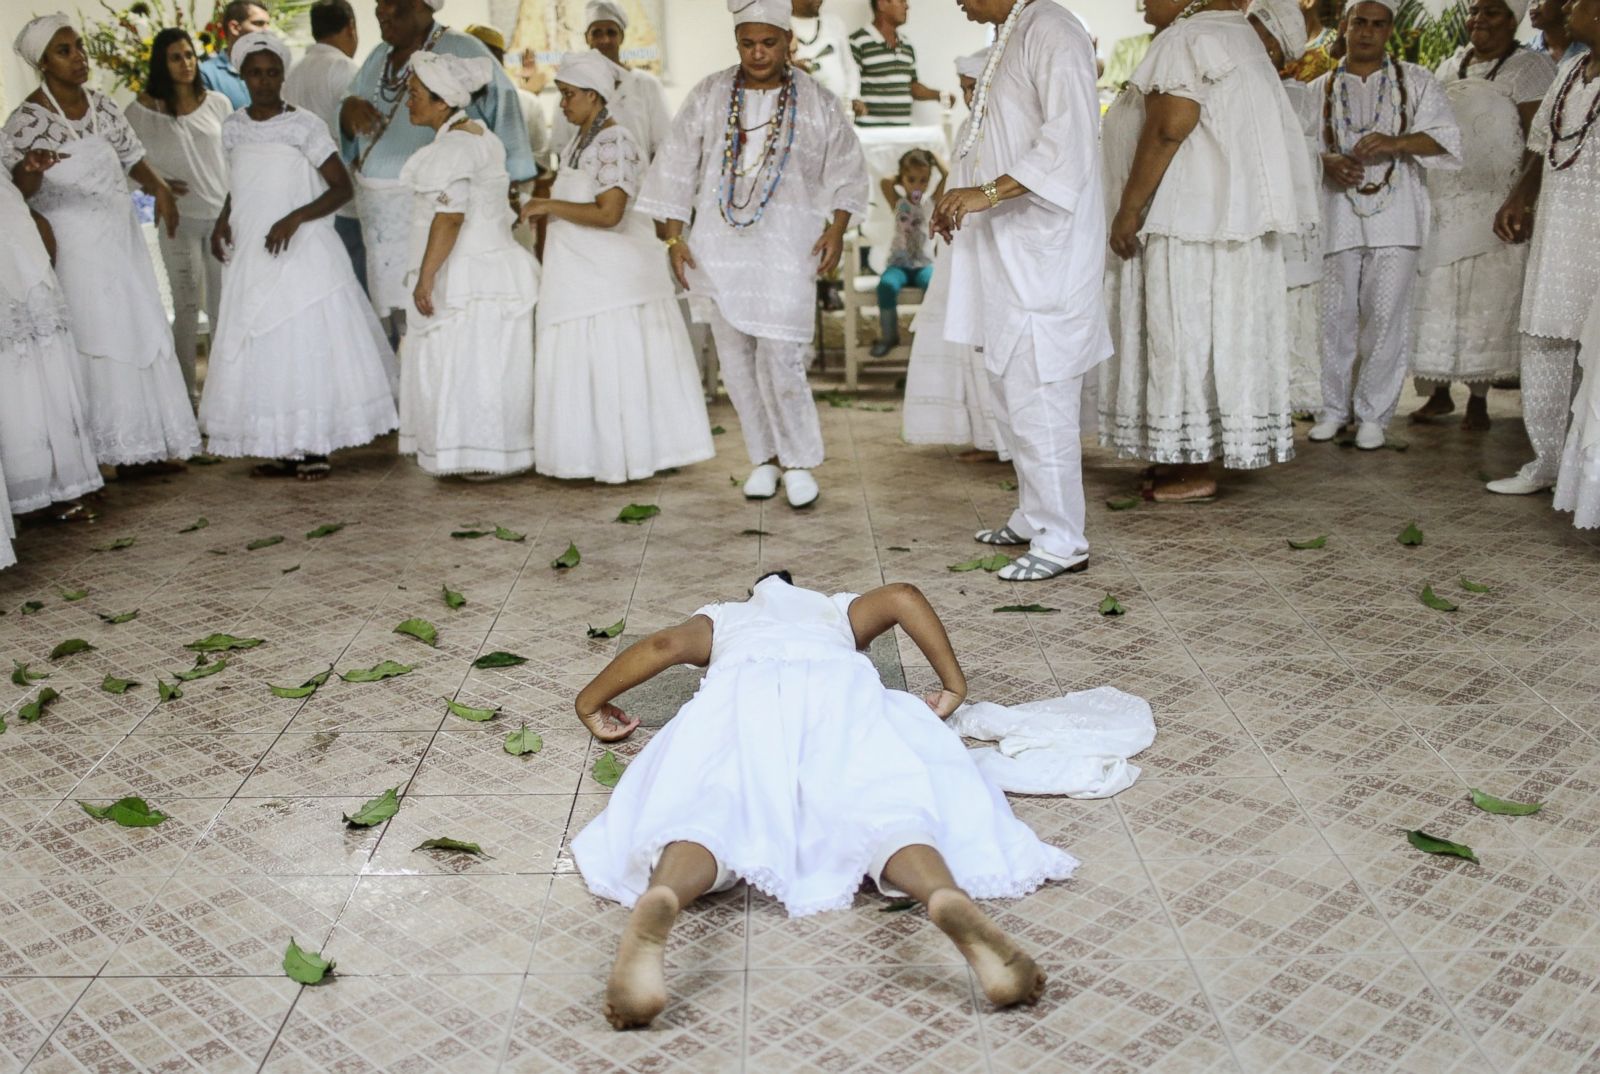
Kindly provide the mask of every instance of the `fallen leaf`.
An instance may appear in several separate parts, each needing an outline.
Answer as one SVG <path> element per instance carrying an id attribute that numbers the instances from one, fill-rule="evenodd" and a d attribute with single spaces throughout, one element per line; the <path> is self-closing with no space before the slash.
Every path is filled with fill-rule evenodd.
<path id="1" fill-rule="evenodd" d="M 302 950 L 291 937 L 282 962 L 282 968 L 289 978 L 299 983 L 307 985 L 316 985 L 322 982 L 328 973 L 334 969 L 336 962 L 322 957 L 320 953 L 315 954 Z"/>
<path id="2" fill-rule="evenodd" d="M 1476 479 L 1481 483 L 1486 484 L 1494 479 L 1491 474 L 1484 470 L 1479 470 L 1476 474 Z"/>
<path id="3" fill-rule="evenodd" d="M 1326 546 L 1328 535 L 1320 535 L 1313 538 L 1301 540 L 1288 539 L 1287 544 L 1291 549 L 1298 550 L 1320 549 Z"/>
<path id="4" fill-rule="evenodd" d="M 301 570 L 301 564 L 295 564 L 293 565 L 282 569 L 280 573 L 285 574 L 291 573 Z"/>
<path id="5" fill-rule="evenodd" d="M 411 618 L 402 622 L 395 627 L 393 632 L 399 634 L 413 637 L 430 646 L 437 646 L 437 631 L 433 624 L 421 618 Z"/>
<path id="6" fill-rule="evenodd" d="M 144 799 L 137 797 L 124 797 L 106 806 L 95 806 L 81 800 L 77 802 L 87 814 L 98 819 L 109 819 L 123 827 L 150 827 L 158 825 L 169 819 L 168 815 L 152 809 Z"/>
<path id="7" fill-rule="evenodd" d="M 1401 439 L 1391 438 L 1387 438 L 1384 446 L 1396 452 L 1404 452 L 1408 450 L 1409 446 L 1409 442 Z"/>
<path id="8" fill-rule="evenodd" d="M 1498 798 L 1474 788 L 1470 790 L 1472 803 L 1479 809 L 1492 814 L 1511 816 L 1524 816 L 1539 813 L 1544 803 L 1532 802 L 1519 802 Z"/>
<path id="9" fill-rule="evenodd" d="M 608 787 L 615 787 L 622 775 L 626 766 L 618 760 L 612 751 L 607 750 L 601 757 L 597 759 L 592 768 L 592 775 L 596 782 Z"/>
<path id="10" fill-rule="evenodd" d="M 1099 614 L 1103 616 L 1118 616 L 1126 614 L 1126 608 L 1112 594 L 1107 593 L 1105 597 L 1098 605 Z"/>
<path id="11" fill-rule="evenodd" d="M 478 843 L 468 842 L 448 837 L 435 837 L 426 840 L 414 848 L 413 852 L 432 849 L 456 851 L 474 855 L 483 855 L 482 849 Z"/>
<path id="12" fill-rule="evenodd" d="M 173 685 L 168 685 L 165 681 L 158 678 L 158 687 L 159 701 L 164 702 L 180 698 L 184 695 L 181 687 Z"/>
<path id="13" fill-rule="evenodd" d="M 741 484 L 737 478 L 737 477 L 730 475 L 729 478 L 730 485 L 737 487 Z"/>
<path id="14" fill-rule="evenodd" d="M 17 715 L 23 722 L 28 723 L 36 722 L 43 716 L 46 709 L 51 703 L 61 696 L 59 692 L 49 687 L 43 687 L 32 701 L 25 704 L 18 709 Z"/>
<path id="15" fill-rule="evenodd" d="M 10 677 L 13 684 L 24 687 L 29 686 L 33 681 L 50 678 L 49 673 L 33 673 L 29 671 L 30 664 L 13 661 L 14 667 Z"/>
<path id="16" fill-rule="evenodd" d="M 1453 855 L 1475 862 L 1479 860 L 1472 849 L 1464 845 L 1435 837 L 1419 830 L 1407 830 L 1406 835 L 1409 843 L 1415 848 L 1430 854 L 1445 855 Z"/>
<path id="17" fill-rule="evenodd" d="M 766 536 L 766 531 L 758 528 L 746 528 L 740 532 L 740 536 L 757 536 L 759 537 Z"/>
<path id="18" fill-rule="evenodd" d="M 1419 595 L 1421 602 L 1428 607 L 1438 611 L 1449 612 L 1455 611 L 1458 607 L 1455 603 L 1436 595 L 1429 584 L 1425 584 Z"/>
<path id="19" fill-rule="evenodd" d="M 714 437 L 726 434 L 726 429 L 720 425 L 716 425 L 711 428 L 711 433 Z"/>
<path id="20" fill-rule="evenodd" d="M 449 713 L 470 722 L 485 722 L 494 718 L 501 710 L 500 705 L 492 708 L 477 708 L 463 704 L 446 697 L 445 699 Z"/>
<path id="21" fill-rule="evenodd" d="M 49 655 L 49 659 L 56 660 L 69 655 L 93 650 L 94 646 L 84 639 L 78 638 L 72 638 L 63 641 L 56 645 Z"/>
<path id="22" fill-rule="evenodd" d="M 514 531 L 500 525 L 496 525 L 493 534 L 497 540 L 512 542 L 523 542 L 526 538 L 526 533 L 522 533 Z"/>
<path id="23" fill-rule="evenodd" d="M 825 392 L 817 394 L 816 398 L 827 403 L 832 408 L 852 408 L 854 404 L 854 399 L 835 392 Z"/>
<path id="24" fill-rule="evenodd" d="M 588 638 L 614 638 L 621 634 L 625 627 L 626 620 L 622 619 L 606 628 L 596 628 L 589 626 L 587 632 Z"/>
<path id="25" fill-rule="evenodd" d="M 998 482 L 998 487 L 1004 491 L 1016 491 L 1019 485 L 1014 481 L 1009 479 L 1005 479 Z"/>
<path id="26" fill-rule="evenodd" d="M 909 552 L 912 550 L 908 547 L 902 546 L 888 546 L 886 550 L 893 552 Z"/>
<path id="27" fill-rule="evenodd" d="M 1000 613 L 1023 613 L 1046 614 L 1057 613 L 1059 609 L 1046 607 L 1035 603 L 1025 605 L 1015 604 L 996 607 L 993 612 Z"/>
<path id="28" fill-rule="evenodd" d="M 1424 533 L 1414 521 L 1399 533 L 1397 539 L 1400 544 L 1407 546 L 1418 546 L 1424 543 Z"/>
<path id="29" fill-rule="evenodd" d="M 174 678 L 181 682 L 190 682 L 212 676 L 226 669 L 228 663 L 226 659 L 219 659 L 209 662 L 203 653 L 197 658 L 195 663 L 191 669 L 184 671 L 174 672 Z"/>
<path id="30" fill-rule="evenodd" d="M 225 633 L 214 633 L 204 638 L 188 643 L 184 647 L 193 651 L 206 652 L 214 652 L 254 648 L 264 643 L 264 639 L 256 638 L 241 638 Z"/>
<path id="31" fill-rule="evenodd" d="M 116 625 L 127 623 L 137 618 L 139 614 L 139 610 L 135 609 L 131 611 L 109 615 L 104 613 L 99 613 L 99 618 L 107 624 Z"/>
<path id="32" fill-rule="evenodd" d="M 120 695 L 125 694 L 128 690 L 141 684 L 135 680 L 123 679 L 107 674 L 101 684 L 101 689 L 109 694 Z"/>
<path id="33" fill-rule="evenodd" d="M 58 588 L 58 594 L 65 602 L 75 602 L 84 599 L 88 594 L 88 589 L 72 589 Z"/>
<path id="34" fill-rule="evenodd" d="M 1012 562 L 1012 558 L 1002 553 L 996 553 L 989 556 L 972 559 L 955 565 L 951 565 L 947 569 L 953 572 L 963 572 L 977 570 L 983 570 L 987 572 L 995 572 Z"/>
<path id="35" fill-rule="evenodd" d="M 505 752 L 514 756 L 536 753 L 542 749 L 542 736 L 535 732 L 530 732 L 525 722 L 518 730 L 508 733 L 504 741 L 503 748 Z"/>
<path id="36" fill-rule="evenodd" d="M 227 550 L 223 549 L 214 548 L 212 549 L 207 549 L 208 553 L 217 556 L 225 556 L 229 554 Z"/>
<path id="37" fill-rule="evenodd" d="M 444 603 L 451 609 L 458 609 L 467 603 L 466 599 L 462 593 L 452 590 L 447 585 L 442 587 L 442 591 Z"/>
<path id="38" fill-rule="evenodd" d="M 353 814 L 342 815 L 344 822 L 351 827 L 372 827 L 392 817 L 397 813 L 399 805 L 397 794 L 399 785 L 388 789 L 381 795 L 366 802 Z"/>
<path id="39" fill-rule="evenodd" d="M 25 602 L 21 605 L 20 610 L 23 615 L 30 615 L 42 610 L 45 606 L 43 602 L 35 600 L 30 600 Z"/>
<path id="40" fill-rule="evenodd" d="M 326 523 L 318 526 L 305 534 L 305 539 L 318 539 L 338 533 L 349 524 L 344 522 Z"/>
<path id="41" fill-rule="evenodd" d="M 251 541 L 245 546 L 246 550 L 258 550 L 277 545 L 284 541 L 285 537 L 281 535 L 268 536 L 270 537 L 259 538 Z"/>
<path id="42" fill-rule="evenodd" d="M 1491 591 L 1491 587 L 1468 579 L 1464 577 L 1459 578 L 1459 583 L 1464 590 L 1475 593 L 1487 593 Z"/>
<path id="43" fill-rule="evenodd" d="M 389 660 L 385 660 L 370 668 L 364 669 L 352 669 L 340 675 L 343 681 L 353 683 L 370 683 L 410 673 L 415 668 Z"/>
<path id="44" fill-rule="evenodd" d="M 137 537 L 121 537 L 112 541 L 109 545 L 96 550 L 103 551 L 113 551 L 122 550 L 133 546 L 136 543 Z"/>
<path id="45" fill-rule="evenodd" d="M 1107 508 L 1113 511 L 1120 511 L 1132 509 L 1138 507 L 1142 502 L 1141 498 L 1129 496 L 1109 499 L 1105 501 Z"/>
<path id="46" fill-rule="evenodd" d="M 333 671 L 331 664 L 327 669 L 315 675 L 297 687 L 284 687 L 269 685 L 269 691 L 276 697 L 287 699 L 300 699 L 308 697 L 315 693 L 319 688 L 327 682 Z"/>
<path id="47" fill-rule="evenodd" d="M 451 532 L 449 537 L 457 539 L 476 539 L 492 535 L 492 531 L 486 530 L 466 529 Z"/>
<path id="48" fill-rule="evenodd" d="M 527 663 L 527 658 L 504 651 L 493 651 L 475 659 L 472 666 L 477 669 L 486 669 L 507 668 Z"/>
<path id="49" fill-rule="evenodd" d="M 189 457 L 185 462 L 191 465 L 209 466 L 219 464 L 224 461 L 221 457 L 203 453 Z"/>
<path id="50" fill-rule="evenodd" d="M 559 556 L 551 562 L 551 568 L 556 569 L 568 569 L 578 566 L 581 560 L 581 554 L 574 543 L 569 542 L 568 548 Z"/>
<path id="51" fill-rule="evenodd" d="M 193 523 L 180 529 L 179 533 L 186 533 L 195 532 L 208 527 L 209 523 L 208 518 L 201 516 Z"/>
<path id="52" fill-rule="evenodd" d="M 640 524 L 647 520 L 660 514 L 661 510 L 656 504 L 629 504 L 620 511 L 616 521 L 631 524 Z"/>
<path id="53" fill-rule="evenodd" d="M 879 913 L 896 913 L 909 911 L 913 909 L 917 906 L 917 901 L 910 899 L 898 899 L 888 903 L 879 909 Z"/>

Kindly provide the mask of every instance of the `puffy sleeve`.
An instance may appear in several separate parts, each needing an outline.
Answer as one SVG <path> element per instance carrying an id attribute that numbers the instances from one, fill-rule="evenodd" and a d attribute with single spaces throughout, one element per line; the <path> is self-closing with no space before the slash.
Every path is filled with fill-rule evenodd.
<path id="1" fill-rule="evenodd" d="M 311 112 L 297 109 L 294 114 L 298 117 L 296 131 L 296 146 L 314 167 L 320 167 L 329 157 L 337 154 L 338 150 L 326 125 Z"/>
<path id="2" fill-rule="evenodd" d="M 410 160 L 403 176 L 417 193 L 430 198 L 433 213 L 465 213 L 469 205 L 474 164 L 470 153 L 471 143 L 463 145 L 460 140 L 487 137 L 457 132 L 446 132 Z"/>
<path id="3" fill-rule="evenodd" d="M 1037 197 L 1068 213 L 1074 212 L 1081 193 L 1092 184 L 1100 165 L 1099 155 L 1082 147 L 1095 145 L 1099 135 L 1090 122 L 1100 114 L 1095 87 L 1095 61 L 1087 33 L 1051 35 L 1038 41 L 1027 40 L 1022 59 L 1027 66 L 1029 80 L 1038 90 L 1042 121 L 1038 135 L 1007 172 Z"/>
<path id="4" fill-rule="evenodd" d="M 1211 88 L 1234 70 L 1236 64 L 1220 34 L 1213 32 L 1207 22 L 1188 22 L 1172 28 L 1154 39 L 1144 59 L 1130 78 L 1130 83 L 1146 94 L 1159 93 L 1185 98 L 1203 104 L 1209 95 Z"/>
<path id="5" fill-rule="evenodd" d="M 1444 170 L 1459 170 L 1462 166 L 1462 137 L 1447 95 L 1439 84 L 1426 69 L 1407 63 L 1404 68 L 1410 94 L 1415 101 L 1409 133 L 1426 134 L 1442 147 L 1444 154 L 1415 157 L 1416 162 L 1426 168 L 1436 168 Z"/>
<path id="6" fill-rule="evenodd" d="M 603 132 L 585 152 L 579 166 L 595 180 L 597 193 L 619 188 L 630 200 L 637 195 L 645 166 L 636 143 L 629 132 L 619 124 Z"/>
<path id="7" fill-rule="evenodd" d="M 93 105 L 96 109 L 101 132 L 116 153 L 125 172 L 135 166 L 145 157 L 145 149 L 123 111 L 105 95 L 95 93 Z"/>
<path id="8" fill-rule="evenodd" d="M 1501 74 L 1501 79 L 1506 81 L 1515 101 L 1519 104 L 1542 101 L 1556 76 L 1556 65 L 1549 55 L 1522 48 L 1518 53 L 1516 64 L 1508 64 L 1508 69 Z"/>
<path id="9" fill-rule="evenodd" d="M 660 220 L 675 220 L 687 223 L 691 220 L 699 175 L 702 167 L 702 134 L 705 111 L 709 108 L 719 76 L 711 75 L 701 81 L 684 102 L 649 167 L 634 205 L 635 210 Z"/>
<path id="10" fill-rule="evenodd" d="M 726 606 L 725 602 L 715 602 L 700 607 L 690 614 L 690 618 L 697 616 L 703 616 L 711 620 L 714 636 L 720 616 Z"/>
<path id="11" fill-rule="evenodd" d="M 825 134 L 822 167 L 822 186 L 818 195 L 818 206 L 825 212 L 845 211 L 858 221 L 866 215 L 869 202 L 869 179 L 865 156 L 855 129 L 837 99 L 819 84 L 812 81 L 808 83 L 816 96 L 814 103 Z"/>

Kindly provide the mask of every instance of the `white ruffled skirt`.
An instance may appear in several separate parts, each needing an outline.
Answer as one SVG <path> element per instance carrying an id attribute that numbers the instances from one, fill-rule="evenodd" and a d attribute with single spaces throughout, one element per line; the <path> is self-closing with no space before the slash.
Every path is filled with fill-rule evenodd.
<path id="1" fill-rule="evenodd" d="M 1520 340 L 1518 324 L 1528 246 L 1499 244 L 1497 249 L 1421 273 L 1415 288 L 1415 336 L 1410 369 L 1420 379 L 1448 382 L 1480 382 L 1518 375 L 1520 364 Z"/>
<path id="2" fill-rule="evenodd" d="M 1322 405 L 1321 376 L 1321 307 L 1320 286 L 1319 282 L 1289 289 L 1287 293 L 1287 310 L 1290 332 L 1290 404 L 1295 411 L 1319 411 Z"/>

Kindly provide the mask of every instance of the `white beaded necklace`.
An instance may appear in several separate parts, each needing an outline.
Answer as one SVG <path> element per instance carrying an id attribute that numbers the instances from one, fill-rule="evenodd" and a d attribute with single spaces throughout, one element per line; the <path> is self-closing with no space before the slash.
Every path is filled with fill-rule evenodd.
<path id="1" fill-rule="evenodd" d="M 957 151 L 958 160 L 968 155 L 981 138 L 984 119 L 987 111 L 989 89 L 1009 39 L 1023 11 L 1031 0 L 1016 0 L 1001 26 L 976 86 L 968 131 Z"/>

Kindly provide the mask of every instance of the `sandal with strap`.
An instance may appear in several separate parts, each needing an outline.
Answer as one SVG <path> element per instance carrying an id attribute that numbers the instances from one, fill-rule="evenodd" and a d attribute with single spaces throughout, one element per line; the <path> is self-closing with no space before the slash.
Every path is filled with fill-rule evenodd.
<path id="1" fill-rule="evenodd" d="M 1064 562 L 1052 556 L 1034 552 L 1028 552 L 1020 555 L 998 572 L 996 577 L 1005 581 L 1028 581 L 1045 580 L 1069 573 L 1078 573 L 1087 569 L 1089 561 L 1087 555 L 1073 562 Z"/>
<path id="2" fill-rule="evenodd" d="M 998 546 L 1009 546 L 1026 545 L 1030 543 L 1030 539 L 1017 534 L 1008 524 L 996 529 L 979 530 L 973 538 L 980 543 Z"/>

